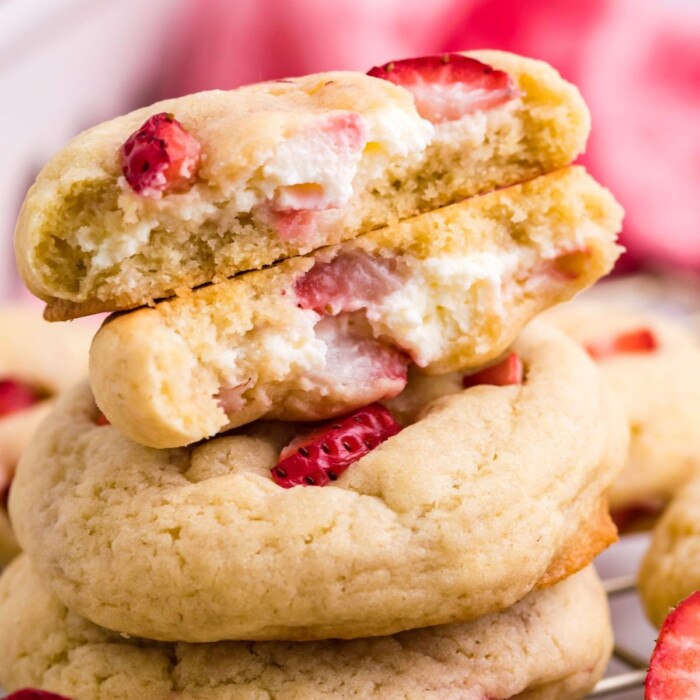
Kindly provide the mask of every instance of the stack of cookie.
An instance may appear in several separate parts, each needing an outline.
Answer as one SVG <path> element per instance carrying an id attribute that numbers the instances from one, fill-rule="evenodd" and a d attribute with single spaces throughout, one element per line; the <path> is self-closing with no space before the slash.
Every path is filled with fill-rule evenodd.
<path id="1" fill-rule="evenodd" d="M 609 193 L 572 162 L 583 149 L 590 124 L 578 92 L 542 63 L 495 51 L 398 61 L 362 74 L 330 73 L 171 100 L 103 124 L 76 138 L 45 167 L 28 195 L 17 228 L 18 261 L 29 288 L 47 302 L 47 317 L 58 321 L 100 311 L 123 312 L 108 319 L 92 342 L 89 383 L 67 394 L 41 428 L 19 466 L 9 506 L 24 551 L 0 581 L 0 680 L 9 690 L 33 685 L 80 700 L 131 698 L 441 698 L 582 697 L 600 676 L 612 648 L 605 596 L 587 564 L 615 537 L 604 494 L 626 458 L 627 430 L 622 412 L 608 393 L 593 362 L 572 339 L 533 316 L 590 285 L 614 266 L 621 212 Z"/>

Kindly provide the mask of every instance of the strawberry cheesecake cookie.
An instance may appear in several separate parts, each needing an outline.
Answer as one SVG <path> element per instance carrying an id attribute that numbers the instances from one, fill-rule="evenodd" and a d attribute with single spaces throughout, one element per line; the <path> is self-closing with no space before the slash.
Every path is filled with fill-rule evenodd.
<path id="1" fill-rule="evenodd" d="M 615 242 L 622 212 L 610 194 L 576 166 L 508 188 L 446 207 L 280 264 L 199 289 L 187 295 L 110 319 L 97 334 L 91 350 L 91 384 L 98 406 L 118 429 L 139 443 L 158 448 L 183 446 L 262 417 L 284 420 L 321 420 L 397 395 L 405 386 L 409 364 L 433 375 L 485 364 L 503 352 L 526 322 L 541 310 L 571 297 L 610 270 L 620 250 Z"/>
<path id="2" fill-rule="evenodd" d="M 38 425 L 46 415 L 56 394 L 86 377 L 88 352 L 92 330 L 84 327 L 59 327 L 46 323 L 37 309 L 17 305 L 0 307 L 0 432 L 0 567 L 15 555 L 18 549 L 7 515 L 7 501 L 15 466 Z"/>
<path id="3" fill-rule="evenodd" d="M 26 199 L 17 227 L 17 258 L 29 290 L 47 302 L 47 319 L 60 320 L 97 312 L 131 308 L 288 257 L 313 250 L 483 192 L 514 184 L 570 164 L 584 149 L 590 118 L 578 91 L 544 63 L 499 52 L 481 51 L 398 61 L 361 73 L 333 72 L 254 85 L 228 92 L 214 91 L 161 102 L 93 128 L 73 140 L 42 170 Z"/>
<path id="4" fill-rule="evenodd" d="M 228 639 L 296 640 L 383 635 L 418 627 L 466 621 L 510 606 L 534 588 L 552 584 L 584 566 L 616 536 L 602 499 L 626 458 L 628 434 L 624 416 L 604 386 L 597 368 L 576 343 L 551 326 L 535 322 L 524 331 L 507 357 L 477 373 L 461 372 L 451 383 L 440 377 L 443 395 L 416 411 L 416 396 L 401 408 L 400 423 L 386 407 L 376 403 L 319 426 L 259 421 L 188 448 L 157 450 L 139 445 L 102 420 L 87 385 L 66 394 L 20 463 L 9 505 L 20 542 L 60 600 L 77 613 L 109 629 L 153 639 L 200 642 Z M 424 386 L 413 393 L 433 398 Z"/>
<path id="5" fill-rule="evenodd" d="M 169 644 L 122 636 L 98 627 L 68 610 L 52 594 L 24 556 L 0 580 L 0 682 L 9 690 L 32 686 L 52 691 L 72 700 L 242 700 L 270 698 L 277 700 L 368 698 L 387 700 L 472 700 L 518 698 L 531 700 L 582 699 L 599 679 L 610 656 L 612 640 L 606 597 L 598 578 L 589 568 L 547 590 L 534 592 L 509 609 L 468 623 L 416 630 L 389 637 L 348 641 L 327 641 L 302 644 L 277 642 L 223 642 L 207 644 Z"/>
<path id="6" fill-rule="evenodd" d="M 630 453 L 627 465 L 608 493 L 613 514 L 620 526 L 657 515 L 678 488 L 694 475 L 700 473 L 700 371 L 700 342 L 697 335 L 659 313 L 642 312 L 604 303 L 576 302 L 549 311 L 545 316 L 579 341 L 598 364 L 605 377 L 625 408 L 631 431 Z"/>
<path id="7" fill-rule="evenodd" d="M 642 563 L 639 575 L 639 590 L 648 617 L 658 627 L 674 606 L 693 592 L 700 590 L 700 478 L 696 478 L 684 486 L 676 495 L 662 516 L 654 530 L 651 545 Z"/>

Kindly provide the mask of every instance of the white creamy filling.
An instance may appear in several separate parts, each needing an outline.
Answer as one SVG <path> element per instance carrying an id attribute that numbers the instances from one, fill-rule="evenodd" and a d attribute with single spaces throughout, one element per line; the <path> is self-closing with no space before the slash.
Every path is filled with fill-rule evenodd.
<path id="1" fill-rule="evenodd" d="M 294 209 L 309 208 L 321 210 L 343 206 L 353 194 L 353 183 L 366 141 L 367 128 L 365 119 L 361 119 L 361 130 L 365 134 L 354 139 L 342 139 L 342 133 L 329 133 L 323 129 L 302 133 L 287 139 L 278 144 L 267 161 L 262 166 L 262 178 L 258 184 L 262 197 L 275 200 L 275 209 Z M 317 185 L 319 194 L 315 206 L 297 206 L 294 197 L 285 196 L 286 192 L 278 193 L 278 189 L 298 185 L 311 185 Z"/>
<path id="2" fill-rule="evenodd" d="M 416 364 L 423 367 L 442 358 L 459 338 L 473 331 L 472 312 L 505 314 L 504 283 L 523 262 L 523 254 L 517 251 L 494 253 L 486 252 L 460 256 L 453 255 L 428 258 L 424 260 L 404 259 L 402 266 L 407 272 L 404 284 L 396 291 L 373 303 L 367 308 L 367 318 L 371 325 L 375 336 L 384 335 L 391 337 L 398 345 L 409 352 Z M 473 310 L 473 296 L 476 292 L 477 307 Z"/>
<path id="3" fill-rule="evenodd" d="M 381 110 L 375 110 L 368 121 L 369 125 L 369 143 L 379 145 L 378 149 L 367 149 L 363 158 L 361 173 L 364 179 L 370 180 L 382 177 L 388 165 L 387 160 L 398 158 L 419 161 L 435 136 L 435 127 L 430 122 L 402 109 L 388 108 Z"/>
<path id="4" fill-rule="evenodd" d="M 465 147 L 472 145 L 476 146 L 484 142 L 487 133 L 498 130 L 502 126 L 506 124 L 510 126 L 513 122 L 514 113 L 523 106 L 521 98 L 516 98 L 496 107 L 486 110 L 480 110 L 456 120 L 442 122 L 435 125 L 435 135 L 432 141 L 435 144 L 463 143 Z"/>
<path id="5" fill-rule="evenodd" d="M 153 221 L 143 221 L 120 226 L 108 236 L 104 236 L 104 230 L 84 226 L 79 228 L 75 233 L 75 241 L 82 250 L 91 254 L 92 272 L 97 272 L 138 253 L 141 248 L 147 244 L 152 230 L 157 224 Z"/>
<path id="6" fill-rule="evenodd" d="M 327 346 L 316 334 L 314 328 L 321 317 L 314 311 L 300 309 L 295 306 L 290 308 L 288 322 L 283 325 L 256 328 L 236 342 L 226 342 L 222 343 L 230 348 L 226 353 L 214 352 L 209 359 L 225 382 L 232 386 L 247 382 L 266 383 L 284 380 L 291 376 L 325 368 Z"/>

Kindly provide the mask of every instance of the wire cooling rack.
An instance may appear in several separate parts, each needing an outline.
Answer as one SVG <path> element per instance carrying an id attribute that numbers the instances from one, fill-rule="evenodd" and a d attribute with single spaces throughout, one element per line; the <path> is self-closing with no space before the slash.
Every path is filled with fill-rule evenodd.
<path id="1" fill-rule="evenodd" d="M 609 598 L 615 635 L 615 645 L 613 655 L 605 676 L 596 686 L 588 699 L 603 698 L 610 700 L 642 700 L 644 693 L 643 687 L 649 657 L 655 641 L 656 631 L 647 621 L 642 610 L 636 587 L 636 575 L 641 557 L 648 546 L 649 536 L 645 534 L 626 535 L 602 555 L 596 563 Z"/>

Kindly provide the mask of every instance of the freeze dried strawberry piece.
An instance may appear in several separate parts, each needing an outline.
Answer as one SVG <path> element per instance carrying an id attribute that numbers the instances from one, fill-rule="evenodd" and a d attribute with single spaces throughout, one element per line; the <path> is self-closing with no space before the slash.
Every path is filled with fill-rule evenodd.
<path id="1" fill-rule="evenodd" d="M 289 488 L 300 485 L 305 486 L 322 486 L 334 481 L 352 464 L 357 461 L 390 437 L 398 433 L 401 429 L 389 410 L 378 404 L 373 404 L 355 411 L 347 416 L 324 424 L 308 433 L 293 440 L 281 453 L 279 462 L 272 470 L 273 480 L 282 487 Z"/>
<path id="2" fill-rule="evenodd" d="M 122 171 L 127 181 L 134 191 L 144 196 L 158 198 L 163 194 L 186 189 L 193 181 L 200 162 L 201 145 L 170 113 L 159 113 L 151 117 L 135 132 L 129 137 L 122 147 L 121 152 Z"/>
<path id="3" fill-rule="evenodd" d="M 497 107 L 518 96 L 518 92 L 510 76 L 505 71 L 497 70 L 475 59 L 451 53 L 437 56 L 431 56 L 392 62 L 371 69 L 367 75 L 387 80 L 403 87 L 413 94 L 416 108 L 421 116 L 434 123 L 457 120 L 468 114 Z"/>
<path id="4" fill-rule="evenodd" d="M 5 416 L 20 411 L 25 410 L 42 400 L 43 396 L 41 392 L 27 383 L 15 379 L 7 378 L 0 381 L 0 417 Z"/>
<path id="5" fill-rule="evenodd" d="M 102 412 L 98 412 L 98 413 L 97 417 L 95 421 L 97 426 L 107 426 L 112 424 L 110 422 Z"/>
<path id="6" fill-rule="evenodd" d="M 656 645 L 651 657 L 645 684 L 645 700 L 697 700 L 700 696 L 700 591 L 694 593 L 683 601 L 668 616 L 662 625 Z"/>
<path id="7" fill-rule="evenodd" d="M 617 354 L 632 353 L 649 353 L 655 351 L 658 347 L 658 343 L 655 335 L 649 328 L 641 328 L 623 333 L 611 338 L 602 338 L 596 341 L 586 343 L 584 347 L 591 357 L 597 360 Z"/>
<path id="8" fill-rule="evenodd" d="M 401 283 L 394 271 L 394 264 L 392 260 L 374 258 L 360 251 L 355 251 L 339 255 L 329 262 L 318 262 L 295 283 L 295 290 L 301 308 L 314 310 L 318 312 L 333 315 L 343 312 L 350 312 L 365 308 L 372 302 L 398 289 Z"/>
<path id="9" fill-rule="evenodd" d="M 6 696 L 5 700 L 72 700 L 64 696 L 49 692 L 30 688 L 19 690 L 11 694 Z"/>
<path id="10" fill-rule="evenodd" d="M 485 384 L 499 386 L 522 384 L 524 375 L 524 367 L 521 359 L 515 352 L 511 352 L 502 360 L 496 364 L 464 377 L 462 385 L 466 388 Z"/>

